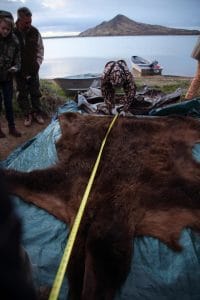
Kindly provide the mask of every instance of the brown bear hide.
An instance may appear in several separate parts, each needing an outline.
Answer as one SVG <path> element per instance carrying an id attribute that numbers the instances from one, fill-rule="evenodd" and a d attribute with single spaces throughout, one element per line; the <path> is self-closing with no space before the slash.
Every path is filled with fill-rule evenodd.
<path id="1" fill-rule="evenodd" d="M 172 117 L 142 118 L 133 117 L 129 118 L 119 117 L 111 131 L 107 141 L 75 243 L 67 272 L 69 282 L 71 299 L 84 300 L 108 300 L 113 299 L 116 291 L 122 284 L 126 278 L 129 271 L 132 254 L 132 239 L 136 236 L 151 236 L 159 239 L 173 249 L 177 251 L 181 250 L 181 246 L 178 242 L 181 230 L 187 226 L 195 230 L 200 230 L 200 164 L 192 157 L 192 149 L 195 144 L 200 141 L 200 122 L 189 117 L 171 116 Z M 103 139 L 113 117 L 104 116 L 82 115 L 75 113 L 67 113 L 60 116 L 62 135 L 57 144 L 59 163 L 47 169 L 33 171 L 28 173 L 11 170 L 5 170 L 11 192 L 20 196 L 27 202 L 31 202 L 47 211 L 66 223 L 72 225 Z"/>

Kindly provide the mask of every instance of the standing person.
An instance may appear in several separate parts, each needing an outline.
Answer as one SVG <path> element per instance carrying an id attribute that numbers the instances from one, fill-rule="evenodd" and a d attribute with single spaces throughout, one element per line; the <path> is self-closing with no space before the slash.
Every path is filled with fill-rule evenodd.
<path id="1" fill-rule="evenodd" d="M 197 95 L 198 97 L 198 92 L 200 88 L 200 37 L 199 37 L 195 46 L 193 50 L 191 55 L 192 57 L 193 58 L 197 60 L 197 68 L 196 73 L 193 79 L 185 96 L 185 99 L 189 100 L 195 98 Z"/>
<path id="2" fill-rule="evenodd" d="M 114 108 L 115 104 L 115 98 L 116 88 L 122 87 L 124 89 L 125 95 L 123 99 L 123 105 L 124 103 L 123 110 L 125 112 L 127 112 L 134 99 L 136 92 L 136 87 L 132 73 L 130 72 L 126 63 L 124 60 L 120 60 L 116 61 L 109 61 L 105 66 L 104 71 L 101 78 L 101 87 L 102 95 L 110 113 L 112 113 L 112 108 Z"/>
<path id="3" fill-rule="evenodd" d="M 44 121 L 42 117 L 41 103 L 40 100 L 41 94 L 40 90 L 39 73 L 39 68 L 42 63 L 44 55 L 44 48 L 42 38 L 40 33 L 36 27 L 32 26 L 32 14 L 30 10 L 26 7 L 20 7 L 17 12 L 17 19 L 16 24 L 14 31 L 18 38 L 20 43 L 21 51 L 21 71 L 17 74 L 16 79 L 18 95 L 17 99 L 20 107 L 24 114 L 25 119 L 24 124 L 26 126 L 31 126 L 33 119 L 40 124 L 44 124 Z"/>
<path id="4" fill-rule="evenodd" d="M 0 113 L 2 110 L 2 102 L 4 102 L 5 111 L 6 117 L 8 124 L 9 130 L 9 134 L 15 137 L 20 137 L 21 133 L 16 129 L 14 120 L 13 105 L 12 100 L 13 102 L 13 74 L 20 70 L 20 50 L 19 43 L 16 37 L 12 32 L 13 28 L 14 22 L 12 17 L 4 14 L 3 14 L 1 10 L 0 17 Z M 5 133 L 1 130 L 1 123 L 0 126 L 0 138 L 4 138 L 6 137 Z"/>

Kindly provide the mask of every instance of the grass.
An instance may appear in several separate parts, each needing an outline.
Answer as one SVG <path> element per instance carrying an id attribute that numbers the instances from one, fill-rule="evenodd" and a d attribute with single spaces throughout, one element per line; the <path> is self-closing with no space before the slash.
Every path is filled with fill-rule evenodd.
<path id="1" fill-rule="evenodd" d="M 138 89 L 145 85 L 155 89 L 160 90 L 165 93 L 168 94 L 174 92 L 179 88 L 182 90 L 182 97 L 180 98 L 184 99 L 185 97 L 186 92 L 190 84 L 191 80 L 192 79 L 188 77 L 170 76 L 153 76 L 149 77 L 135 78 L 136 84 Z"/>
<path id="2" fill-rule="evenodd" d="M 58 86 L 54 80 L 49 80 L 41 79 L 40 82 L 41 90 L 42 94 L 47 93 L 52 95 L 55 96 L 55 95 L 61 97 L 65 97 L 65 94 L 63 90 Z"/>
<path id="3" fill-rule="evenodd" d="M 145 86 L 158 90 L 166 94 L 174 93 L 177 89 L 181 89 L 182 93 L 181 100 L 184 100 L 186 92 L 190 84 L 191 80 L 192 79 L 188 77 L 170 76 L 146 76 L 144 77 L 135 77 L 135 82 L 138 90 L 142 89 Z M 118 94 L 123 93 L 123 89 L 119 89 Z"/>
<path id="4" fill-rule="evenodd" d="M 191 82 L 191 78 L 187 77 L 171 76 L 148 76 L 144 77 L 135 77 L 135 81 L 138 89 L 142 89 L 141 88 L 146 85 L 151 88 L 159 90 L 167 94 L 174 92 L 180 87 L 182 91 L 182 95 L 181 100 L 184 100 L 185 94 Z M 74 99 L 76 95 L 74 92 L 72 94 L 71 92 L 67 93 L 63 91 L 61 87 L 53 80 L 47 79 L 41 79 L 40 82 L 42 96 L 41 98 L 42 108 L 46 115 L 51 116 L 55 113 L 57 107 L 63 104 L 70 99 Z M 22 115 L 16 100 L 16 91 L 14 95 L 13 103 L 15 116 L 19 117 Z"/>
<path id="5" fill-rule="evenodd" d="M 47 80 L 41 79 L 40 82 L 40 90 L 42 95 L 41 100 L 42 109 L 47 116 L 52 116 L 55 112 L 57 108 L 57 107 L 65 103 L 68 99 L 63 90 L 52 80 Z M 22 113 L 17 102 L 16 98 L 16 89 L 14 89 L 13 105 L 14 113 L 16 117 L 21 117 Z"/>

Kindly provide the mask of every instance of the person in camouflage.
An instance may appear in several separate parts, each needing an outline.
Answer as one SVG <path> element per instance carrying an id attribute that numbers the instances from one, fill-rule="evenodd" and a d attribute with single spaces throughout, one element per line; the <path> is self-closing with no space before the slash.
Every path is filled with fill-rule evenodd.
<path id="1" fill-rule="evenodd" d="M 124 60 L 120 60 L 116 61 L 109 61 L 105 66 L 101 79 L 101 87 L 102 95 L 110 113 L 112 113 L 112 108 L 114 108 L 115 104 L 115 98 L 116 88 L 122 87 L 124 90 L 125 95 L 123 98 L 123 112 L 127 112 L 134 99 L 136 92 L 136 87 L 132 73 L 130 72 L 126 63 Z"/>
<path id="2" fill-rule="evenodd" d="M 20 50 L 19 43 L 16 37 L 12 31 L 14 23 L 11 17 L 6 16 L 2 13 L 0 16 L 0 114 L 2 110 L 2 102 L 4 102 L 5 111 L 9 129 L 9 133 L 15 137 L 20 137 L 21 133 L 16 129 L 14 120 L 13 105 L 12 103 L 13 99 L 13 74 L 20 70 Z M 0 138 L 6 137 L 5 133 L 2 130 L 0 124 Z"/>

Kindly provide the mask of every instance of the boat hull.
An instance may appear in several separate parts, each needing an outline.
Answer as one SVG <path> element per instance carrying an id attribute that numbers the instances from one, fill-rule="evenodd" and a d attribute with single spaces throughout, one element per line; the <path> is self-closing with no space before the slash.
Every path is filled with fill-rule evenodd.
<path id="1" fill-rule="evenodd" d="M 149 76 L 158 75 L 162 75 L 162 69 L 158 69 L 144 68 L 145 67 L 141 68 L 136 65 L 134 66 L 133 64 L 132 68 L 136 71 L 137 74 L 138 72 L 138 75 L 143 76 Z"/>
<path id="2" fill-rule="evenodd" d="M 162 75 L 162 70 L 163 70 L 158 64 L 154 64 L 145 59 L 142 58 L 138 56 L 132 56 L 131 58 L 133 71 L 140 76 L 149 76 L 158 75 Z"/>
<path id="3" fill-rule="evenodd" d="M 72 76 L 60 78 L 55 78 L 54 81 L 65 91 L 81 91 L 86 90 L 90 87 L 93 86 L 91 87 L 99 88 L 100 86 L 100 75 L 89 76 L 83 75 L 79 75 L 75 76 Z"/>

